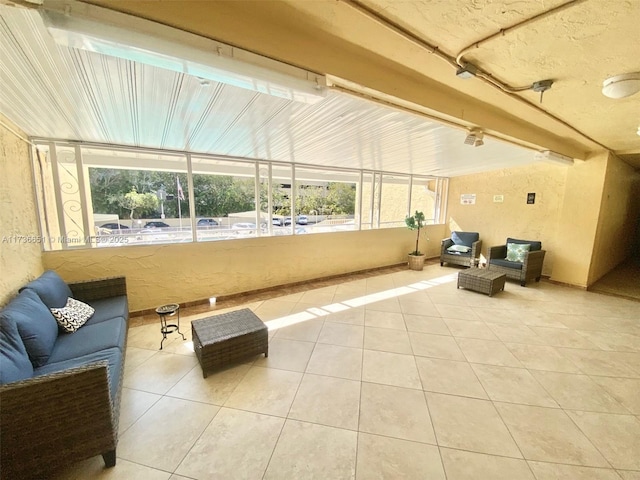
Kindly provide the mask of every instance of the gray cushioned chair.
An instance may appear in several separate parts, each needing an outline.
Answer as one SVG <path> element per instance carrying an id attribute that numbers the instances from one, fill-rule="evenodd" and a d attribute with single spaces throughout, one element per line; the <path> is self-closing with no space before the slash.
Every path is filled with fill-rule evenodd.
<path id="1" fill-rule="evenodd" d="M 489 252 L 488 269 L 506 274 L 507 278 L 518 280 L 520 281 L 521 286 L 526 286 L 527 281 L 534 280 L 539 283 L 541 277 L 544 258 L 546 251 L 542 249 L 541 242 L 537 241 L 522 240 L 510 238 L 507 238 L 505 245 L 490 247 Z M 507 243 L 526 244 L 530 244 L 530 250 L 525 255 L 523 263 L 506 260 L 507 254 Z"/>
<path id="2" fill-rule="evenodd" d="M 440 262 L 441 266 L 445 263 L 471 267 L 480 256 L 482 246 L 482 242 L 479 238 L 479 232 L 471 232 L 453 231 L 450 238 L 443 239 L 441 243 L 441 249 Z M 469 248 L 469 252 L 461 252 L 453 251 L 460 246 Z"/>

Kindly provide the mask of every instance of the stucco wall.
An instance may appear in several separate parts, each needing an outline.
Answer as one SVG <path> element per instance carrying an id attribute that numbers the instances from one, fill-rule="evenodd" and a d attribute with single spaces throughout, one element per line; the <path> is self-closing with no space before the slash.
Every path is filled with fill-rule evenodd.
<path id="1" fill-rule="evenodd" d="M 478 231 L 483 242 L 482 254 L 487 257 L 489 247 L 504 244 L 507 237 L 541 241 L 546 252 L 543 274 L 551 275 L 559 242 L 557 234 L 558 222 L 563 200 L 568 167 L 544 163 L 536 163 L 531 165 L 517 168 L 505 169 L 454 178 L 450 180 L 448 200 L 448 216 L 446 236 L 453 230 Z M 461 203 L 461 194 L 476 194 L 476 203 L 472 205 Z M 527 204 L 527 193 L 536 193 L 534 204 Z M 500 195 L 504 198 L 502 203 L 493 202 L 496 195 Z"/>
<path id="2" fill-rule="evenodd" d="M 43 261 L 46 268 L 56 270 L 66 281 L 72 281 L 120 275 L 126 275 L 131 311 L 147 310 L 168 302 L 188 302 L 319 278 L 345 273 L 401 263 L 415 246 L 415 233 L 405 228 L 377 230 L 249 239 L 202 243 L 126 247 L 44 252 Z M 439 239 L 443 237 L 444 225 L 435 225 L 426 227 L 424 238 L 431 238 L 429 242 L 421 241 L 421 247 L 429 257 L 439 256 Z"/>
<path id="3" fill-rule="evenodd" d="M 627 164 L 623 162 L 613 155 L 609 155 L 607 163 L 601 203 L 594 248 L 588 280 L 589 286 L 631 255 L 634 244 L 637 222 L 640 217 L 640 174 Z"/>
<path id="4" fill-rule="evenodd" d="M 30 164 L 29 145 L 0 124 L 0 206 L 0 273 L 0 305 L 6 304 L 16 293 L 20 286 L 42 273 L 41 249 L 39 243 L 29 243 L 25 238 L 37 239 L 39 235 Z M 23 137 L 25 136 L 19 129 L 9 122 L 4 116 L 0 115 L 0 121 Z"/>

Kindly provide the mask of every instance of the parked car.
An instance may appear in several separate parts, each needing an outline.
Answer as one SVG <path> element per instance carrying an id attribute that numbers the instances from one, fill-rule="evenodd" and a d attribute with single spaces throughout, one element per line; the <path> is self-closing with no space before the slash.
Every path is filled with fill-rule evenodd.
<path id="1" fill-rule="evenodd" d="M 149 221 L 151 222 L 147 222 L 144 226 L 144 228 L 166 228 L 171 226 L 166 223 L 161 221 Z"/>
<path id="2" fill-rule="evenodd" d="M 211 218 L 202 218 L 197 221 L 197 226 L 200 227 L 217 227 L 220 225 L 219 224 L 215 219 Z"/>
<path id="3" fill-rule="evenodd" d="M 290 226 L 292 222 L 291 217 L 286 217 L 284 220 L 284 226 Z"/>
<path id="4" fill-rule="evenodd" d="M 251 230 L 249 229 L 255 230 L 256 228 L 256 224 L 254 223 L 235 223 L 232 225 L 232 229 L 237 230 Z"/>
<path id="5" fill-rule="evenodd" d="M 273 218 L 272 221 L 272 225 L 275 226 L 282 226 L 283 224 L 283 219 L 279 218 Z"/>
<path id="6" fill-rule="evenodd" d="M 296 223 L 300 225 L 307 225 L 308 223 L 308 217 L 305 215 L 299 215 L 296 220 Z"/>
<path id="7" fill-rule="evenodd" d="M 100 228 L 103 228 L 111 230 L 121 230 L 127 229 L 131 228 L 127 226 L 122 224 L 116 223 L 107 223 L 102 225 Z"/>

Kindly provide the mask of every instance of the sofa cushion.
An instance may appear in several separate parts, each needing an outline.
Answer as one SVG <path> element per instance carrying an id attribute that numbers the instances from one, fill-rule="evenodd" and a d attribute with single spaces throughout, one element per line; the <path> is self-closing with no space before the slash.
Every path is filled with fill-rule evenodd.
<path id="1" fill-rule="evenodd" d="M 56 272 L 48 270 L 38 278 L 28 283 L 21 291 L 26 289 L 33 290 L 41 299 L 48 308 L 60 308 L 65 306 L 68 297 L 72 297 L 72 292 L 68 286 Z"/>
<path id="2" fill-rule="evenodd" d="M 61 362 L 93 353 L 102 350 L 114 347 L 124 349 L 125 338 L 126 334 L 126 323 L 124 319 L 119 317 L 104 321 L 94 325 L 86 325 L 73 333 L 60 333 L 60 334 L 49 359 L 49 363 Z"/>
<path id="3" fill-rule="evenodd" d="M 129 315 L 127 297 L 126 295 L 122 295 L 104 299 L 88 301 L 87 303 L 95 309 L 95 313 L 87 322 L 85 326 L 93 325 L 112 318 L 121 317 L 128 319 Z"/>
<path id="4" fill-rule="evenodd" d="M 28 356 L 26 349 L 18 331 L 16 323 L 10 319 L 0 315 L 0 385 L 9 383 L 29 378 L 34 374 L 33 366 Z"/>
<path id="5" fill-rule="evenodd" d="M 54 308 L 50 309 L 59 326 L 67 333 L 72 333 L 78 330 L 81 326 L 85 324 L 89 318 L 93 315 L 95 311 L 93 307 L 70 297 L 69 297 L 64 308 Z"/>
<path id="6" fill-rule="evenodd" d="M 112 400 L 116 398 L 120 376 L 123 354 L 118 348 L 110 348 L 78 357 L 56 362 L 51 362 L 34 370 L 34 376 L 40 376 L 76 367 L 80 367 L 103 360 L 107 360 L 108 364 L 109 386 Z M 72 419 L 65 419 L 71 422 Z"/>
<path id="7" fill-rule="evenodd" d="M 451 234 L 451 238 L 456 245 L 464 245 L 472 248 L 474 242 L 479 241 L 479 233 L 475 232 L 469 232 L 453 231 Z"/>
<path id="8" fill-rule="evenodd" d="M 506 243 L 525 244 L 530 244 L 530 251 L 538 251 L 542 249 L 541 242 L 537 241 L 519 240 L 520 239 L 507 238 L 507 239 Z"/>
<path id="9" fill-rule="evenodd" d="M 491 259 L 489 264 L 515 269 L 522 270 L 523 264 L 524 263 L 516 262 L 512 262 L 505 259 Z"/>
<path id="10" fill-rule="evenodd" d="M 15 322 L 29 357 L 34 367 L 40 366 L 46 363 L 52 351 L 58 335 L 58 326 L 51 312 L 32 289 L 22 290 L 0 313 L 1 316 Z"/>
<path id="11" fill-rule="evenodd" d="M 513 262 L 518 262 L 523 263 L 530 249 L 530 244 L 525 244 L 507 243 L 507 247 L 506 260 Z"/>

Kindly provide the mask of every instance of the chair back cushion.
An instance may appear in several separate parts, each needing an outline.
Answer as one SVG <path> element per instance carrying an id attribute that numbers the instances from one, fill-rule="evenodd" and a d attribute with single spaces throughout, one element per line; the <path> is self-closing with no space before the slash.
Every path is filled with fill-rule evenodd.
<path id="1" fill-rule="evenodd" d="M 472 247 L 474 242 L 479 240 L 479 232 L 471 232 L 453 231 L 451 234 L 451 238 L 455 245 L 463 245 L 468 247 Z"/>
<path id="2" fill-rule="evenodd" d="M 20 291 L 27 289 L 34 290 L 41 299 L 44 304 L 49 308 L 61 308 L 65 306 L 68 298 L 73 296 L 69 287 L 56 272 L 52 270 L 47 270 L 40 277 L 30 282 L 24 287 Z"/>
<path id="3" fill-rule="evenodd" d="M 541 242 L 537 241 L 522 240 L 510 238 L 507 238 L 506 244 L 507 243 L 523 244 L 527 244 L 531 245 L 529 251 L 538 251 L 542 249 L 542 247 Z"/>
<path id="4" fill-rule="evenodd" d="M 18 332 L 17 326 L 15 322 L 0 313 L 0 385 L 1 385 L 29 378 L 33 375 L 34 370 L 25 348 L 24 344 Z"/>

